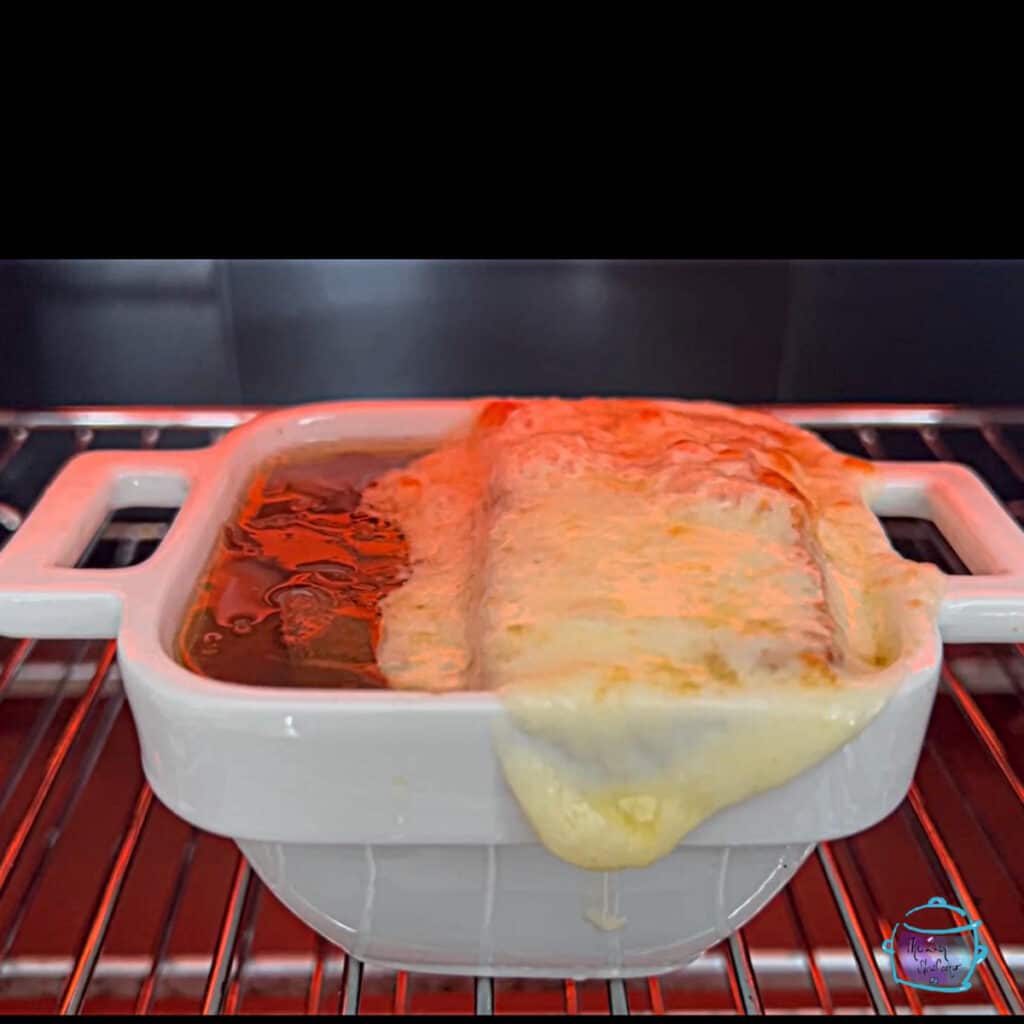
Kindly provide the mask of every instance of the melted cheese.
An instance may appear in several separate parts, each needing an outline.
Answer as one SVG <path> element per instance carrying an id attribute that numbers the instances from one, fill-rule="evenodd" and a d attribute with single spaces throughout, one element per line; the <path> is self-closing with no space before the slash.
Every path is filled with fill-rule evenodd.
<path id="1" fill-rule="evenodd" d="M 864 500 L 872 478 L 871 465 L 839 455 L 814 436 L 769 417 L 709 403 L 663 405 L 639 400 L 550 400 L 487 403 L 470 431 L 367 489 L 363 502 L 400 525 L 410 545 L 411 579 L 385 599 L 378 662 L 392 687 L 431 690 L 486 689 L 499 691 L 507 712 L 494 737 L 507 781 L 544 845 L 566 861 L 597 870 L 642 866 L 670 852 L 685 834 L 719 809 L 793 777 L 846 743 L 879 711 L 901 674 L 900 666 L 933 628 L 942 574 L 897 556 Z"/>

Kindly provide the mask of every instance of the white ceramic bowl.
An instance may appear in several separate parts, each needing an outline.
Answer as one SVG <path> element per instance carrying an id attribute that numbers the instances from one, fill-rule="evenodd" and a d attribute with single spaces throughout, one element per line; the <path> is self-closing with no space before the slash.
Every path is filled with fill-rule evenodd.
<path id="1" fill-rule="evenodd" d="M 846 746 L 788 783 L 719 812 L 688 836 L 672 855 L 645 869 L 593 874 L 561 862 L 540 846 L 503 779 L 491 742 L 491 720 L 501 712 L 496 697 L 481 692 L 438 695 L 382 691 L 315 691 L 230 684 L 196 676 L 169 654 L 199 574 L 256 465 L 273 453 L 307 443 L 403 439 L 416 443 L 436 441 L 475 414 L 479 401 L 398 401 L 314 405 L 261 416 L 207 450 L 94 452 L 72 458 L 0 555 L 0 635 L 117 638 L 120 669 L 138 729 L 145 773 L 156 794 L 177 814 L 204 829 L 234 838 L 271 891 L 312 927 L 361 958 L 404 968 L 496 976 L 623 977 L 667 971 L 687 962 L 751 919 L 790 878 L 817 842 L 856 833 L 886 816 L 903 800 L 916 766 L 939 675 L 942 643 L 938 632 L 917 652 L 900 687 L 881 713 Z M 939 619 L 943 638 L 961 643 L 1024 640 L 1024 536 L 979 478 L 963 467 L 934 463 L 883 463 L 883 484 L 872 502 L 877 513 L 932 519 L 977 577 L 952 577 Z M 109 571 L 69 568 L 113 508 L 182 505 L 160 549 L 140 566 Z M 609 932 L 595 927 L 588 915 L 627 921 Z"/>

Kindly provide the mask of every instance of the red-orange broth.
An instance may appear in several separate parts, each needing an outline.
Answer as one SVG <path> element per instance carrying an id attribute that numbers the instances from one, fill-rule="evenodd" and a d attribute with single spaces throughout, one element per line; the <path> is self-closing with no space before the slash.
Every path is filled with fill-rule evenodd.
<path id="1" fill-rule="evenodd" d="M 223 528 L 206 571 L 194 595 L 176 644 L 178 659 L 191 671 L 217 679 L 259 685 L 331 688 L 380 688 L 387 685 L 374 660 L 380 625 L 379 601 L 403 581 L 408 571 L 408 544 L 396 526 L 359 509 L 361 491 L 380 474 L 414 460 L 422 451 L 343 451 L 314 447 L 275 458 L 257 470 L 237 511 Z"/>

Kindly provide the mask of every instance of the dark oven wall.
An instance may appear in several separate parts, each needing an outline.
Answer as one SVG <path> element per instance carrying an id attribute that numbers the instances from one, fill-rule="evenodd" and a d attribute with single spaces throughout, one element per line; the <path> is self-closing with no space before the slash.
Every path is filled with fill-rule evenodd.
<path id="1" fill-rule="evenodd" d="M 838 400 L 1009 403 L 1024 401 L 1024 261 L 187 261 L 10 261 L 0 264 L 0 405 L 26 407 L 65 404 L 272 404 L 367 396 L 510 394 L 661 394 L 745 402 Z"/>

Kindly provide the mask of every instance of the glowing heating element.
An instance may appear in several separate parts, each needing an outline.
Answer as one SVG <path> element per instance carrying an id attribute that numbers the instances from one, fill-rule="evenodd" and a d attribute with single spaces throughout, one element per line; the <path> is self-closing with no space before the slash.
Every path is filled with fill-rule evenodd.
<path id="1" fill-rule="evenodd" d="M 384 600 L 378 663 L 391 687 L 428 690 L 487 689 L 500 691 L 507 712 L 494 737 L 506 778 L 541 840 L 554 854 L 582 867 L 604 870 L 645 865 L 671 851 L 686 834 L 717 810 L 791 778 L 845 744 L 881 709 L 914 652 L 934 626 L 943 574 L 896 555 L 863 497 L 872 484 L 871 465 L 838 454 L 814 436 L 769 417 L 709 403 L 665 405 L 638 400 L 490 402 L 470 431 L 366 489 L 363 505 L 397 523 L 410 544 L 411 577 Z"/>

